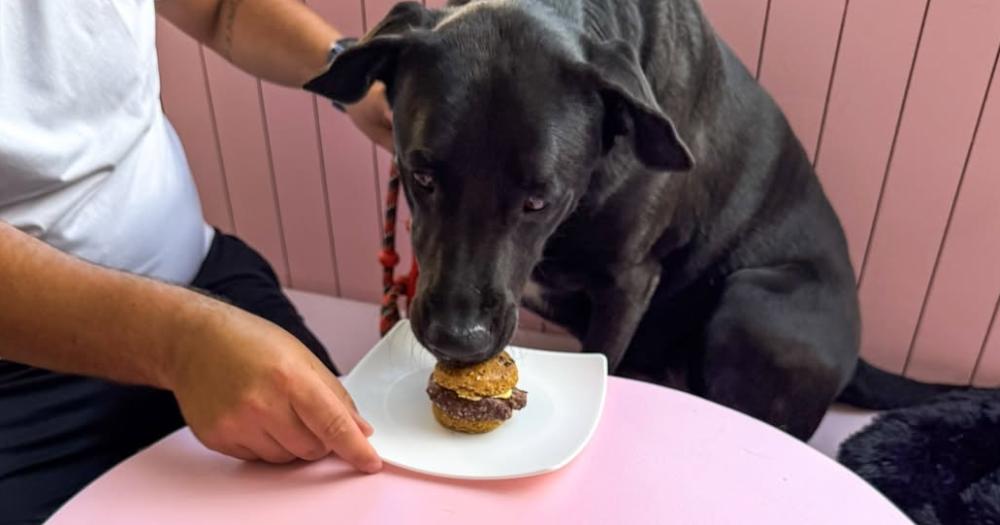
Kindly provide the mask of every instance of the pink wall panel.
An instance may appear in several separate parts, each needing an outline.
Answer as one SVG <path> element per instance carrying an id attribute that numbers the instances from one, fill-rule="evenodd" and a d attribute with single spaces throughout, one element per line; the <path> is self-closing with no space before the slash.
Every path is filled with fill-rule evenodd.
<path id="1" fill-rule="evenodd" d="M 365 4 L 365 13 L 366 29 L 369 29 L 375 26 L 400 0 L 364 0 Z"/>
<path id="2" fill-rule="evenodd" d="M 995 310 L 992 326 L 988 337 L 984 344 L 980 362 L 978 364 L 977 371 L 974 378 L 973 384 L 982 387 L 1000 387 L 1000 300 L 998 300 Z"/>
<path id="3" fill-rule="evenodd" d="M 306 4 L 345 35 L 361 35 L 364 29 L 363 0 L 305 0 Z"/>
<path id="4" fill-rule="evenodd" d="M 288 282 L 288 269 L 271 169 L 271 163 L 265 132 L 259 81 L 234 68 L 213 52 L 206 52 L 205 56 L 210 90 L 215 117 L 218 127 L 219 139 L 237 233 L 266 256 L 283 282 Z"/>
<path id="5" fill-rule="evenodd" d="M 815 151 L 819 135 L 845 8 L 845 0 L 772 0 L 763 48 L 764 52 L 760 67 L 760 79 L 785 112 L 794 131 L 811 157 Z"/>
<path id="6" fill-rule="evenodd" d="M 751 72 L 757 72 L 768 7 L 770 0 L 701 0 L 703 9 L 718 33 L 735 52 Z"/>
<path id="7" fill-rule="evenodd" d="M 327 211 L 327 199 L 318 132 L 316 102 L 313 96 L 301 90 L 262 84 L 267 134 L 275 178 L 276 189 L 289 267 L 289 286 L 302 290 L 331 294 L 338 294 L 331 226 Z"/>
<path id="8" fill-rule="evenodd" d="M 926 0 L 852 0 L 849 4 L 822 139 L 816 160 L 817 171 L 829 197 L 839 214 L 848 238 L 852 261 L 857 272 L 861 268 L 905 93 L 926 8 Z"/>
<path id="9" fill-rule="evenodd" d="M 232 231 L 234 226 L 211 106 L 211 101 L 207 90 L 203 59 L 199 45 L 167 22 L 158 19 L 157 28 L 157 40 L 160 67 L 162 100 L 165 112 L 181 138 L 201 198 L 204 216 L 209 223 L 227 231 Z"/>
<path id="10" fill-rule="evenodd" d="M 381 271 L 376 262 L 381 240 L 377 183 L 372 144 L 359 133 L 347 117 L 334 109 L 326 101 L 319 101 L 319 124 L 328 195 L 329 211 L 333 227 L 333 236 L 341 296 L 375 303 L 381 299 Z M 364 31 L 362 1 L 336 0 L 310 0 L 308 4 L 347 35 L 361 35 Z"/>
<path id="11" fill-rule="evenodd" d="M 961 383 L 969 382 L 991 322 L 1000 288 L 1000 215 L 997 211 L 1000 194 L 1000 85 L 994 69 L 994 76 L 965 172 L 948 230 L 920 324 L 907 371 L 913 377 Z"/>
<path id="12" fill-rule="evenodd" d="M 989 84 L 1000 44 L 1000 4 L 991 0 L 741 0 L 703 0 L 705 11 L 727 41 L 773 93 L 808 150 L 815 151 L 817 169 L 847 231 L 853 260 L 860 273 L 864 320 L 863 352 L 877 364 L 923 379 L 1000 385 L 1000 207 L 1000 112 L 1000 80 Z M 369 301 L 379 300 L 381 276 L 375 257 L 380 247 L 381 197 L 388 172 L 389 154 L 377 151 L 342 114 L 302 92 L 258 84 L 161 22 L 159 39 L 164 107 L 184 141 L 209 221 L 226 229 L 233 229 L 263 251 L 289 285 Z M 358 35 L 382 18 L 396 0 L 308 0 L 309 5 L 347 34 Z M 563 332 L 528 313 L 522 323 L 530 329 Z M 401 232 L 398 244 L 407 270 L 409 259 L 408 235 Z M 445 0 L 426 0 L 427 5 L 439 7 Z"/>
<path id="13" fill-rule="evenodd" d="M 371 143 L 353 128 L 348 119 L 327 104 L 321 104 L 320 109 L 320 124 L 323 152 L 325 163 L 330 216 L 334 227 L 334 238 L 340 289 L 344 297 L 377 303 L 381 297 L 381 271 L 377 263 L 377 255 L 380 249 L 381 237 Z"/>
<path id="14" fill-rule="evenodd" d="M 863 332 L 863 349 L 874 363 L 895 371 L 903 371 L 921 308 L 978 117 L 1000 38 L 1000 2 L 981 0 L 962 2 L 932 2 L 921 43 L 905 108 L 867 260 L 861 274 L 861 299 L 864 318 L 869 329 Z"/>

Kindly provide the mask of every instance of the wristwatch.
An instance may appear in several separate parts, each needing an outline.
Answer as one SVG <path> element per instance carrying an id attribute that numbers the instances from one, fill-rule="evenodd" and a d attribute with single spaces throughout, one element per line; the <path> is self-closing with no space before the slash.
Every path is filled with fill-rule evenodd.
<path id="1" fill-rule="evenodd" d="M 323 95 L 321 87 L 325 76 L 329 72 L 329 68 L 337 57 L 345 51 L 355 45 L 359 39 L 352 37 L 347 37 L 338 40 L 333 43 L 329 52 L 327 60 L 327 70 L 321 75 L 303 86 L 306 90 Z M 334 107 L 342 112 L 346 111 L 345 107 L 340 103 L 336 101 L 331 101 Z"/>
<path id="2" fill-rule="evenodd" d="M 357 43 L 359 39 L 352 37 L 345 37 L 333 43 L 328 58 L 328 65 L 332 64 L 333 60 L 342 53 Z"/>

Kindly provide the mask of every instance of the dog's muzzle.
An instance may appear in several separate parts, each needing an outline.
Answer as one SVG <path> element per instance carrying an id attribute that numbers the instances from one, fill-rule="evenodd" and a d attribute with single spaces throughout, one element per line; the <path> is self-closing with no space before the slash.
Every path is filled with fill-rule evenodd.
<path id="1" fill-rule="evenodd" d="M 478 363 L 489 359 L 501 351 L 512 337 L 517 318 L 515 302 L 502 299 L 502 293 L 445 297 L 430 294 L 426 297 L 417 296 L 412 313 L 413 327 L 418 340 L 438 359 L 447 363 L 465 365 Z"/>

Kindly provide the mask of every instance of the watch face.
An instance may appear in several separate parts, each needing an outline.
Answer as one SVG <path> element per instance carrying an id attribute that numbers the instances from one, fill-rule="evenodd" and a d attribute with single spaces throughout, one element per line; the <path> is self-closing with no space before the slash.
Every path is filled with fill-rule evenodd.
<path id="1" fill-rule="evenodd" d="M 357 43 L 357 38 L 344 38 L 339 40 L 335 44 L 335 49 L 345 50 L 353 46 Z"/>
<path id="2" fill-rule="evenodd" d="M 332 47 L 330 51 L 329 58 L 329 62 L 333 63 L 332 62 L 337 56 L 351 47 L 358 41 L 354 38 L 344 38 L 335 42 Z"/>

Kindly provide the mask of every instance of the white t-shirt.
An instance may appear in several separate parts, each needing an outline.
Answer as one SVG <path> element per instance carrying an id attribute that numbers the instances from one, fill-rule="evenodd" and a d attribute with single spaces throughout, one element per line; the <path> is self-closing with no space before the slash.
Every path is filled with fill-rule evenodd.
<path id="1" fill-rule="evenodd" d="M 155 42 L 154 0 L 0 0 L 0 219 L 61 250 L 102 265 L 177 283 L 190 283 L 201 264 L 214 234 L 204 221 L 193 181 L 179 140 L 162 112 Z"/>

